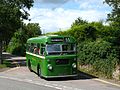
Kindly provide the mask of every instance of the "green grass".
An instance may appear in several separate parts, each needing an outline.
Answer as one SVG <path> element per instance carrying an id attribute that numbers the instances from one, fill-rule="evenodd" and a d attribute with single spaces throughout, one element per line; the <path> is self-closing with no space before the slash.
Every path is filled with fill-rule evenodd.
<path id="1" fill-rule="evenodd" d="M 4 60 L 3 63 L 4 64 L 8 67 L 11 67 L 13 65 L 8 61 Z"/>
<path id="2" fill-rule="evenodd" d="M 0 64 L 0 69 L 8 67 L 4 64 Z"/>
<path id="3" fill-rule="evenodd" d="M 13 65 L 11 63 L 5 60 L 3 60 L 3 64 L 0 64 L 0 69 L 10 67 Z"/>

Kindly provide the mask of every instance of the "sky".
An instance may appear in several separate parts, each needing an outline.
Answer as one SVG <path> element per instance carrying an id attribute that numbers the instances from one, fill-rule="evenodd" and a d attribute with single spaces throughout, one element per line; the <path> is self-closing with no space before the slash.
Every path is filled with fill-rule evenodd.
<path id="1" fill-rule="evenodd" d="M 30 14 L 29 19 L 31 19 L 31 21 L 23 21 L 26 23 L 39 23 L 39 24 L 41 28 L 43 33 L 54 32 L 62 30 L 65 30 L 70 28 L 72 23 L 79 17 L 80 17 L 84 20 L 86 20 L 90 22 L 103 20 L 104 21 L 106 20 L 107 16 L 107 14 L 111 12 L 111 8 L 106 4 L 102 2 L 105 0 L 34 0 L 34 6 L 27 12 Z"/>

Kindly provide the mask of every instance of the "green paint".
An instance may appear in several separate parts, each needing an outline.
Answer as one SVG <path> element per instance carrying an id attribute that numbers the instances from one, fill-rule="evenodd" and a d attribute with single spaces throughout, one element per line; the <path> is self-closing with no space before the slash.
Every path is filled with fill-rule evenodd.
<path id="1" fill-rule="evenodd" d="M 38 66 L 38 64 L 41 70 L 41 74 L 42 76 L 47 78 L 56 77 L 62 77 L 73 76 L 77 75 L 77 60 L 76 47 L 74 38 L 70 37 L 58 36 L 40 36 L 42 37 L 37 37 L 28 39 L 27 42 L 26 57 L 27 61 L 27 65 L 30 63 L 28 63 L 30 60 L 31 69 L 36 72 L 37 72 Z M 38 50 L 37 52 L 34 50 Z"/>

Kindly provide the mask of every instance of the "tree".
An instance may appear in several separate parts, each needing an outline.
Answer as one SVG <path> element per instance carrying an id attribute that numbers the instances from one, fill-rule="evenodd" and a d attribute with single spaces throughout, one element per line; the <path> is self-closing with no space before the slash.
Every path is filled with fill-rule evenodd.
<path id="1" fill-rule="evenodd" d="M 65 32 L 65 33 L 67 36 L 71 36 L 75 38 L 77 43 L 78 44 L 86 40 L 95 40 L 96 38 L 96 28 L 95 28 L 89 24 L 85 24 L 83 25 L 75 26 Z"/>
<path id="2" fill-rule="evenodd" d="M 114 25 L 120 27 L 120 0 L 105 0 L 105 1 L 108 5 L 112 7 L 112 11 L 109 15 L 108 13 L 108 20 L 112 21 L 113 23 L 114 21 Z"/>
<path id="3" fill-rule="evenodd" d="M 33 5 L 33 0 L 0 0 L 0 63 L 3 63 L 2 58 L 2 41 L 5 40 L 10 39 L 15 31 L 22 26 L 23 22 L 22 24 L 23 19 L 28 19 L 29 14 L 27 13 L 26 9 L 30 9 Z"/>
<path id="4" fill-rule="evenodd" d="M 17 31 L 15 32 L 13 37 L 12 37 L 8 46 L 7 51 L 13 54 L 19 55 L 23 55 L 24 56 L 25 55 L 25 51 L 27 39 L 32 38 L 30 37 L 35 37 L 41 35 L 41 31 L 40 27 L 38 23 L 30 23 L 26 25 L 25 23 L 22 28 L 21 28 Z"/>
<path id="5" fill-rule="evenodd" d="M 79 18 L 76 19 L 71 26 L 72 27 L 82 25 L 87 24 L 89 23 L 85 20 L 81 20 L 83 19 L 79 17 Z"/>

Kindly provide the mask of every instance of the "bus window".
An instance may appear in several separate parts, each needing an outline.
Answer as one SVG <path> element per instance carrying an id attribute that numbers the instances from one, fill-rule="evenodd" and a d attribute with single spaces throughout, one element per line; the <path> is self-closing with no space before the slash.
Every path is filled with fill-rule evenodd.
<path id="1" fill-rule="evenodd" d="M 40 53 L 42 55 L 44 55 L 45 49 L 45 45 L 43 44 L 41 44 L 41 48 Z"/>
<path id="2" fill-rule="evenodd" d="M 34 51 L 34 45 L 35 44 L 31 43 L 30 50 L 31 53 L 35 52 Z"/>
<path id="3" fill-rule="evenodd" d="M 47 45 L 47 51 L 50 52 L 56 52 L 61 51 L 61 48 L 59 44 L 50 44 L 52 45 Z"/>
<path id="4" fill-rule="evenodd" d="M 34 53 L 38 55 L 40 54 L 40 44 L 35 44 L 34 47 Z"/>
<path id="5" fill-rule="evenodd" d="M 40 52 L 40 45 L 41 44 L 37 43 L 37 53 L 39 56 Z"/>
<path id="6" fill-rule="evenodd" d="M 40 44 L 36 43 L 38 44 L 34 44 L 34 52 L 32 53 L 39 55 L 40 53 L 39 54 L 40 50 Z"/>
<path id="7" fill-rule="evenodd" d="M 41 55 L 44 55 L 45 50 L 46 49 L 42 47 L 41 50 Z"/>
<path id="8" fill-rule="evenodd" d="M 74 48 L 75 46 L 71 44 L 67 45 L 62 45 L 62 50 L 65 51 L 74 51 Z"/>
<path id="9" fill-rule="evenodd" d="M 26 51 L 29 51 L 29 44 L 27 42 L 26 47 Z"/>
<path id="10" fill-rule="evenodd" d="M 26 47 L 26 51 L 30 52 L 30 43 L 27 43 Z"/>
<path id="11" fill-rule="evenodd" d="M 33 53 L 36 54 L 37 52 L 37 46 L 38 45 L 34 44 L 34 49 Z"/>

